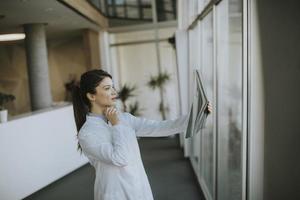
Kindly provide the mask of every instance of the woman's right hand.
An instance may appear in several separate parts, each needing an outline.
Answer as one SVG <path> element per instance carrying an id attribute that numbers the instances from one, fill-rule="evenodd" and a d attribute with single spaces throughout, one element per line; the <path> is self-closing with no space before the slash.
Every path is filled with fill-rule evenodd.
<path id="1" fill-rule="evenodd" d="M 112 125 L 117 125 L 119 123 L 119 119 L 117 109 L 114 107 L 108 107 L 105 111 L 104 113 L 105 117 L 109 120 Z"/>

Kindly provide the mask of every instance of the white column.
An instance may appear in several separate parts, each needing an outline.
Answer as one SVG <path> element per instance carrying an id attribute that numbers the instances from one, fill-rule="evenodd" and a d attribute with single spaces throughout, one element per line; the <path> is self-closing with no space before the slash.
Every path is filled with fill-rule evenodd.
<path id="1" fill-rule="evenodd" d="M 52 102 L 52 98 L 51 94 L 49 77 L 48 66 L 47 48 L 46 43 L 45 24 L 24 24 L 24 29 L 26 36 L 25 42 L 26 52 L 28 71 L 29 84 L 30 88 L 31 108 L 32 110 L 36 110 L 46 108 L 51 106 Z"/>

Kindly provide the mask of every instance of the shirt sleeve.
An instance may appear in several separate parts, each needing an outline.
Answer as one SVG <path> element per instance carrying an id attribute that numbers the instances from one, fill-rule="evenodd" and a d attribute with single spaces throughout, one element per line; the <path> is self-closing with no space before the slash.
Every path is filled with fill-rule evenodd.
<path id="1" fill-rule="evenodd" d="M 110 141 L 104 137 L 98 131 L 98 133 L 93 130 L 91 131 L 87 130 L 83 131 L 83 134 L 79 133 L 79 143 L 81 146 L 84 153 L 90 156 L 92 156 L 96 159 L 109 164 L 121 167 L 128 165 L 128 141 L 125 136 L 126 136 L 126 126 L 121 124 L 117 124 L 119 125 L 112 126 L 112 141 Z"/>
<path id="2" fill-rule="evenodd" d="M 145 119 L 145 118 L 136 117 L 128 113 L 127 112 L 127 116 L 131 125 L 135 130 L 137 136 L 144 137 L 154 137 L 167 136 L 183 132 L 186 130 L 188 120 L 188 116 L 185 115 L 173 120 L 167 120 L 161 121 Z"/>

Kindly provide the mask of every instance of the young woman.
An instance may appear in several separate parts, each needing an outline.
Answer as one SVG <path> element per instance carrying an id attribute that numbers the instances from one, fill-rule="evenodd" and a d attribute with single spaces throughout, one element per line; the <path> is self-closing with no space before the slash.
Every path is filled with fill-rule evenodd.
<path id="1" fill-rule="evenodd" d="M 128 113 L 122 113 L 116 110 L 115 105 L 117 96 L 117 92 L 114 88 L 111 75 L 102 70 L 92 70 L 82 74 L 79 86 L 75 87 L 73 93 L 73 104 L 74 112 L 78 133 L 79 147 L 88 158 L 90 163 L 96 169 L 96 176 L 94 188 L 94 200 L 153 200 L 153 196 L 151 190 L 143 165 L 138 144 L 136 137 L 145 137 L 167 136 L 185 131 L 187 124 L 187 117 L 183 116 L 175 120 L 156 121 L 135 117 Z M 211 106 L 207 109 L 211 112 Z"/>

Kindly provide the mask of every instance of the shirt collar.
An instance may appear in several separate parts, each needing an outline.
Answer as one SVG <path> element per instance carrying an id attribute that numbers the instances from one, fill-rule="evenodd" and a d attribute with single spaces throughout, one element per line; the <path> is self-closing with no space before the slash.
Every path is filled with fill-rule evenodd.
<path id="1" fill-rule="evenodd" d="M 104 122 L 107 123 L 108 121 L 106 117 L 102 114 L 98 114 L 89 112 L 87 115 L 87 118 L 94 119 L 98 121 L 99 119 Z"/>

